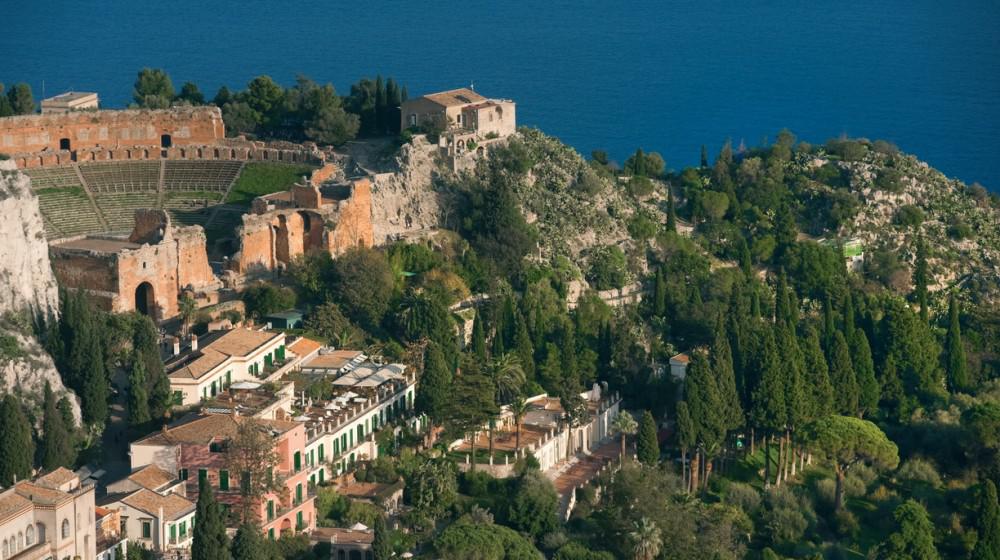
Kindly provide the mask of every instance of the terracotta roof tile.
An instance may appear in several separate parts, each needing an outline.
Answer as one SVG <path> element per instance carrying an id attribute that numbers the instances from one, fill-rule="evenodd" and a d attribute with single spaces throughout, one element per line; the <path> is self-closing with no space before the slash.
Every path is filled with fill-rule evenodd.
<path id="1" fill-rule="evenodd" d="M 0 521 L 17 514 L 26 509 L 31 507 L 31 502 L 27 498 L 20 496 L 14 489 L 10 489 L 0 494 Z"/>
<path id="2" fill-rule="evenodd" d="M 146 445 L 174 445 L 178 444 L 207 445 L 216 439 L 225 439 L 235 436 L 237 428 L 237 422 L 245 419 L 226 414 L 208 414 L 195 417 L 150 435 L 134 443 Z M 297 422 L 258 419 L 257 421 L 264 425 L 276 430 L 280 433 L 284 433 L 298 426 Z"/>
<path id="3" fill-rule="evenodd" d="M 76 474 L 68 469 L 63 467 L 60 467 L 55 470 L 38 478 L 36 482 L 41 485 L 53 488 L 57 488 L 73 480 L 78 478 Z"/>
<path id="4" fill-rule="evenodd" d="M 457 106 L 483 102 L 488 99 L 467 88 L 460 88 L 452 90 L 431 94 L 423 96 L 424 98 L 446 107 Z"/>
<path id="5" fill-rule="evenodd" d="M 176 481 L 177 477 L 173 474 L 155 465 L 148 465 L 128 475 L 128 479 L 145 488 L 156 491 L 164 486 Z"/>
<path id="6" fill-rule="evenodd" d="M 62 491 L 44 486 L 32 482 L 24 481 L 15 485 L 15 491 L 23 497 L 28 499 L 37 504 L 44 505 L 57 505 L 71 498 L 71 495 Z"/>
<path id="7" fill-rule="evenodd" d="M 198 379 L 222 364 L 229 356 L 246 356 L 284 334 L 264 331 L 258 331 L 242 328 L 238 328 L 229 331 L 207 343 L 201 348 L 193 353 L 193 358 L 177 369 L 169 373 L 169 377 L 176 379 L 181 378 Z"/>
<path id="8" fill-rule="evenodd" d="M 325 346 L 320 342 L 309 338 L 303 337 L 288 346 L 288 350 L 289 350 L 298 356 L 306 356 Z"/>
<path id="9" fill-rule="evenodd" d="M 140 489 L 122 499 L 121 502 L 157 517 L 161 507 L 163 511 L 164 520 L 174 520 L 191 512 L 196 508 L 194 503 L 176 494 L 162 495 L 147 489 Z"/>

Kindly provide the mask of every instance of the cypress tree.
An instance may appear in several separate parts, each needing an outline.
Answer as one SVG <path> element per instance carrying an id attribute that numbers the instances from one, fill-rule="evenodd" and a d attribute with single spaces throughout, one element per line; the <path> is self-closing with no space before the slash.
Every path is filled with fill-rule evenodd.
<path id="1" fill-rule="evenodd" d="M 199 482 L 199 494 L 196 513 L 196 523 L 193 530 L 193 543 L 191 549 L 191 560 L 233 560 L 230 553 L 225 521 L 221 506 L 214 498 L 211 486 L 206 478 L 201 478 Z"/>
<path id="2" fill-rule="evenodd" d="M 443 421 L 450 399 L 452 384 L 452 372 L 440 348 L 436 343 L 429 342 L 425 350 L 423 372 L 415 399 L 415 406 L 418 412 L 427 414 L 434 423 L 439 424 Z"/>
<path id="3" fill-rule="evenodd" d="M 129 418 L 131 425 L 136 426 L 142 425 L 150 421 L 149 401 L 146 390 L 146 376 L 144 363 L 140 356 L 133 354 L 132 366 L 128 377 L 130 386 L 128 404 Z"/>
<path id="4" fill-rule="evenodd" d="M 658 317 L 664 317 L 666 313 L 666 282 L 662 266 L 659 267 L 656 272 L 654 279 L 654 289 L 653 314 Z"/>
<path id="5" fill-rule="evenodd" d="M 650 411 L 645 410 L 640 423 L 637 440 L 637 456 L 639 461 L 643 464 L 652 466 L 658 464 L 660 453 L 656 423 Z"/>
<path id="6" fill-rule="evenodd" d="M 535 369 L 534 350 L 524 317 L 519 312 L 517 315 L 516 340 L 515 352 L 519 359 L 527 381 L 535 380 Z"/>
<path id="7" fill-rule="evenodd" d="M 998 503 L 997 488 L 992 480 L 987 479 L 980 489 L 977 525 L 978 533 L 978 539 L 972 555 L 972 560 L 1000 560 L 1000 511 L 998 511 Z"/>
<path id="8" fill-rule="evenodd" d="M 23 480 L 30 477 L 32 472 L 34 451 L 31 426 L 17 398 L 13 394 L 7 393 L 0 401 L 0 486 L 9 487 L 16 481 Z"/>
<path id="9" fill-rule="evenodd" d="M 775 434 L 785 429 L 787 422 L 787 407 L 785 401 L 785 376 L 778 359 L 774 334 L 768 325 L 761 323 L 762 335 L 762 343 L 759 353 L 759 361 L 760 381 L 754 389 L 752 395 L 753 400 L 751 414 L 755 425 L 763 431 L 765 436 Z M 770 438 L 765 437 L 765 485 L 770 485 Z"/>
<path id="10" fill-rule="evenodd" d="M 854 329 L 851 339 L 850 350 L 859 393 L 859 412 L 861 416 L 874 412 L 877 408 L 880 397 L 880 389 L 879 384 L 875 376 L 873 359 L 867 335 L 862 329 Z"/>
<path id="11" fill-rule="evenodd" d="M 172 398 L 169 381 L 164 371 L 163 362 L 160 356 L 156 326 L 149 317 L 141 316 L 134 328 L 133 337 L 133 349 L 136 354 L 143 362 L 146 380 L 146 391 L 149 398 L 149 413 L 152 418 L 162 418 L 168 411 L 172 403 Z"/>
<path id="12" fill-rule="evenodd" d="M 809 390 L 809 416 L 816 419 L 833 413 L 833 391 L 827 362 L 821 347 L 819 336 L 816 330 L 810 327 L 805 337 L 802 341 L 805 367 L 804 369 L 806 385 Z"/>
<path id="13" fill-rule="evenodd" d="M 81 396 L 84 421 L 92 425 L 103 425 L 107 417 L 109 388 L 103 353 L 100 343 L 95 332 L 92 329 L 87 337 L 87 366 L 84 372 L 84 382 L 83 391 Z"/>
<path id="14" fill-rule="evenodd" d="M 543 362 L 539 365 L 539 372 L 540 380 L 544 388 L 554 394 L 558 388 L 562 386 L 563 373 L 561 367 L 561 353 L 559 347 L 552 343 L 545 344 L 545 354 Z"/>
<path id="15" fill-rule="evenodd" d="M 47 381 L 44 388 L 44 403 L 42 433 L 39 439 L 40 449 L 40 463 L 42 468 L 48 472 L 60 467 L 71 467 L 77 458 L 72 435 L 72 425 L 67 426 L 62 412 L 49 383 Z"/>
<path id="16" fill-rule="evenodd" d="M 749 280 L 752 279 L 753 272 L 752 265 L 752 257 L 747 243 L 744 237 L 740 236 L 738 239 L 739 258 L 740 268 L 745 278 Z"/>
<path id="17" fill-rule="evenodd" d="M 232 544 L 231 555 L 234 560 L 270 560 L 270 555 L 261 534 L 261 529 L 248 521 L 244 521 L 239 527 L 233 539 Z"/>
<path id="18" fill-rule="evenodd" d="M 474 355 L 481 360 L 485 360 L 487 356 L 486 351 L 486 342 L 484 330 L 482 323 L 481 315 L 477 312 L 474 317 L 473 327 L 471 341 L 471 348 Z"/>
<path id="19" fill-rule="evenodd" d="M 966 360 L 961 332 L 958 302 L 953 292 L 949 302 L 949 326 L 946 337 L 946 367 L 949 389 L 954 392 L 962 391 L 967 388 L 969 383 Z"/>
<path id="20" fill-rule="evenodd" d="M 384 134 L 387 126 L 386 120 L 387 112 L 387 95 L 386 88 L 381 75 L 378 75 L 375 84 L 375 111 L 377 134 Z"/>
<path id="21" fill-rule="evenodd" d="M 737 389 L 733 359 L 725 322 L 721 316 L 717 322 L 715 337 L 711 349 L 711 363 L 714 376 L 718 387 L 718 391 L 723 413 L 724 425 L 725 430 L 734 430 L 743 424 L 743 411 Z"/>
<path id="22" fill-rule="evenodd" d="M 828 362 L 832 362 L 832 348 L 834 336 L 836 329 L 836 322 L 835 315 L 832 304 L 832 299 L 828 293 L 824 299 L 823 308 L 823 344 L 827 357 Z"/>
<path id="23" fill-rule="evenodd" d="M 722 439 L 725 433 L 725 424 L 726 418 L 720 412 L 724 411 L 724 404 L 720 398 L 717 384 L 712 374 L 708 361 L 701 352 L 693 352 L 684 382 L 685 396 L 699 443 L 706 447 L 717 445 Z"/>
<path id="24" fill-rule="evenodd" d="M 787 282 L 785 274 L 783 272 L 779 275 L 775 293 L 775 322 L 779 325 L 795 327 L 791 320 L 790 303 L 788 299 L 787 288 Z"/>
<path id="25" fill-rule="evenodd" d="M 708 155 L 706 146 L 704 144 L 701 147 L 700 162 L 700 166 L 703 170 L 708 167 Z"/>
<path id="26" fill-rule="evenodd" d="M 374 525 L 374 540 L 372 546 L 372 551 L 374 560 L 389 560 L 393 554 L 390 538 L 384 517 L 381 514 L 376 517 Z"/>
<path id="27" fill-rule="evenodd" d="M 697 442 L 697 436 L 695 427 L 689 411 L 688 405 L 686 401 L 680 401 L 677 405 L 677 423 L 676 427 L 677 439 L 677 443 L 682 455 L 682 471 L 686 469 L 688 463 L 687 458 L 687 454 L 689 450 L 693 449 Z"/>
<path id="28" fill-rule="evenodd" d="M 916 258 L 914 274 L 914 280 L 915 286 L 913 296 L 920 308 L 920 318 L 926 324 L 928 321 L 929 312 L 928 305 L 928 278 L 927 249 L 922 235 L 918 235 L 916 251 Z"/>
<path id="29" fill-rule="evenodd" d="M 938 560 L 940 557 L 934 545 L 933 526 L 924 507 L 911 498 L 898 507 L 893 514 L 900 529 L 890 535 L 887 540 L 879 546 L 876 556 L 877 560 Z"/>
<path id="30" fill-rule="evenodd" d="M 567 378 L 572 377 L 576 378 L 578 376 L 576 339 L 573 325 L 571 321 L 565 319 L 561 332 L 561 340 L 559 346 L 561 351 L 560 362 L 560 366 L 564 382 Z"/>
<path id="31" fill-rule="evenodd" d="M 667 215 L 666 228 L 668 232 L 676 232 L 676 212 L 674 195 L 672 186 L 668 186 L 667 193 L 668 194 L 667 201 Z"/>
<path id="32" fill-rule="evenodd" d="M 859 404 L 859 389 L 856 376 L 853 369 L 849 348 L 843 335 L 840 331 L 836 331 L 834 335 L 829 366 L 831 382 L 834 389 L 834 395 L 835 411 L 839 414 L 850 416 L 857 415 Z"/>
<path id="33" fill-rule="evenodd" d="M 854 306 L 850 290 L 846 290 L 844 298 L 843 309 L 843 331 L 846 339 L 851 342 L 854 337 L 854 333 L 856 326 Z"/>

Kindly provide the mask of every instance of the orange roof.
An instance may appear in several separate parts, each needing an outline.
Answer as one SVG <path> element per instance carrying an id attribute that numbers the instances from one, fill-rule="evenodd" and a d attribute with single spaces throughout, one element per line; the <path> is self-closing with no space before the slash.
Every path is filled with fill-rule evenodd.
<path id="1" fill-rule="evenodd" d="M 689 363 L 690 359 L 689 355 L 686 353 L 680 353 L 670 358 L 671 361 L 675 361 L 686 364 Z"/>
<path id="2" fill-rule="evenodd" d="M 155 465 L 148 465 L 128 475 L 128 479 L 134 482 L 140 486 L 154 491 L 159 489 L 166 485 L 176 481 L 178 478 L 171 473 Z"/>
<path id="3" fill-rule="evenodd" d="M 229 331 L 204 345 L 204 347 L 195 352 L 193 359 L 180 368 L 170 372 L 169 377 L 176 379 L 181 378 L 187 378 L 198 379 L 222 364 L 231 356 L 245 357 L 284 334 L 264 331 L 256 331 L 244 328 L 238 328 Z"/>
<path id="4" fill-rule="evenodd" d="M 483 102 L 486 98 L 467 88 L 461 88 L 422 96 L 426 99 L 443 106 L 447 107 L 464 105 Z"/>
<path id="5" fill-rule="evenodd" d="M 67 500 L 71 499 L 71 495 L 60 490 L 51 488 L 27 481 L 23 481 L 15 485 L 15 491 L 20 495 L 37 504 L 44 505 L 56 505 L 62 503 Z"/>
<path id="6" fill-rule="evenodd" d="M 289 346 L 288 349 L 296 355 L 301 357 L 309 355 L 324 346 L 321 342 L 305 337 L 301 337 Z"/>
<path id="7" fill-rule="evenodd" d="M 121 499 L 121 502 L 154 516 L 158 516 L 161 508 L 165 520 L 173 520 L 194 511 L 196 507 L 194 503 L 176 494 L 162 495 L 147 489 L 141 489 Z"/>
<path id="8" fill-rule="evenodd" d="M 0 522 L 31 507 L 31 501 L 21 495 L 12 489 L 10 489 L 0 494 Z"/>
<path id="9" fill-rule="evenodd" d="M 74 472 L 64 467 L 59 467 L 53 471 L 42 476 L 37 479 L 36 482 L 41 485 L 53 488 L 57 488 L 68 482 L 78 478 Z"/>
<path id="10" fill-rule="evenodd" d="M 162 430 L 137 441 L 136 444 L 145 445 L 175 445 L 179 444 L 206 445 L 217 439 L 227 439 L 232 437 L 236 434 L 238 422 L 245 421 L 245 417 L 236 417 L 226 414 L 207 414 L 184 420 L 171 427 L 166 427 Z M 278 436 L 298 426 L 297 422 L 256 419 L 261 425 L 276 431 Z"/>

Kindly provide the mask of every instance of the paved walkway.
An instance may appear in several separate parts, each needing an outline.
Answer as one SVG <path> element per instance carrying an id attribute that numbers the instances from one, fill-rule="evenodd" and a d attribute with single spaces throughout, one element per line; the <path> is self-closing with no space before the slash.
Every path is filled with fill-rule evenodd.
<path id="1" fill-rule="evenodd" d="M 589 481 L 607 464 L 618 459 L 620 451 L 620 442 L 612 439 L 592 450 L 591 455 L 579 455 L 572 460 L 557 467 L 553 481 L 557 492 L 561 495 L 566 495 L 576 487 Z"/>

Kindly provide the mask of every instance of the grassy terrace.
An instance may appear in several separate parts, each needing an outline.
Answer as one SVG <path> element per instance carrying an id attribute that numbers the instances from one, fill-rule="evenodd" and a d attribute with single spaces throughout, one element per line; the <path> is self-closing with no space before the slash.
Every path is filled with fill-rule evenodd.
<path id="1" fill-rule="evenodd" d="M 305 165 L 298 165 L 255 162 L 246 164 L 232 189 L 226 203 L 248 206 L 255 197 L 285 190 L 301 179 L 301 177 L 310 175 L 316 167 Z"/>

